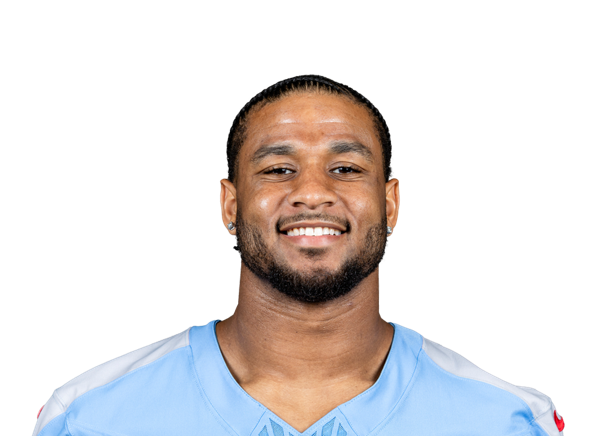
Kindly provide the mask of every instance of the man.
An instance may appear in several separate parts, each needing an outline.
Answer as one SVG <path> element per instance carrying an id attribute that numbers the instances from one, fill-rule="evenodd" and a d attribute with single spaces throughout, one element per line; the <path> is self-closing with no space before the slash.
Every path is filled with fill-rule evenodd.
<path id="1" fill-rule="evenodd" d="M 367 99 L 349 87 L 320 76 L 301 76 L 281 81 L 255 96 L 234 119 L 227 146 L 229 177 L 221 181 L 221 207 L 224 226 L 236 237 L 242 260 L 238 307 L 229 319 L 189 330 L 96 367 L 57 389 L 41 413 L 33 435 L 238 435 L 242 436 L 451 435 L 561 435 L 564 424 L 549 398 L 533 389 L 513 386 L 486 373 L 457 354 L 405 328 L 382 320 L 378 308 L 378 267 L 397 220 L 399 203 L 398 181 L 390 178 L 391 143 L 388 128 L 381 114 Z"/>

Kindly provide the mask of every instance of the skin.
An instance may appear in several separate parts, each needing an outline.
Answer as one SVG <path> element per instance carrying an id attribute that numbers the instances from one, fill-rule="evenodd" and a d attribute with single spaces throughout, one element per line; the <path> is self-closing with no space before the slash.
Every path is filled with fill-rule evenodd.
<path id="1" fill-rule="evenodd" d="M 240 150 L 238 172 L 235 183 L 221 179 L 221 200 L 223 223 L 235 222 L 237 210 L 241 211 L 245 221 L 259 228 L 268 249 L 278 258 L 307 275 L 317 268 L 338 269 L 345 259 L 358 252 L 368 229 L 386 216 L 388 225 L 393 228 L 397 221 L 399 201 L 398 180 L 384 180 L 382 152 L 374 126 L 367 110 L 340 96 L 312 93 L 290 95 L 264 107 L 249 116 L 246 139 Z M 217 324 L 217 337 L 225 360 L 234 378 L 245 391 L 301 433 L 334 408 L 363 392 L 375 383 L 385 362 L 393 336 L 393 327 L 382 319 L 379 313 L 379 284 L 378 269 L 345 296 L 323 303 L 303 303 L 290 298 L 257 277 L 242 263 L 238 306 L 231 317 Z M 348 232 L 336 237 L 318 238 L 302 237 L 295 239 L 277 230 L 278 220 L 285 222 L 300 213 L 323 213 L 350 224 Z M 339 147 L 340 143 L 361 144 L 367 151 L 358 147 Z M 311 220 L 297 224 L 304 227 L 320 221 Z M 276 154 L 271 147 L 279 147 Z"/>

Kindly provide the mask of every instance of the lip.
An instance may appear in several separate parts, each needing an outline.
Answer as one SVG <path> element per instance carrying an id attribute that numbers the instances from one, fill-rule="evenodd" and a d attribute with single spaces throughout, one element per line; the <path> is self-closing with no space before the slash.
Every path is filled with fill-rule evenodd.
<path id="1" fill-rule="evenodd" d="M 325 235 L 314 237 L 316 236 L 308 236 L 302 235 L 296 236 L 292 236 L 282 233 L 279 235 L 286 241 L 290 243 L 298 246 L 307 247 L 324 247 L 339 243 L 345 238 L 345 232 L 340 235 Z"/>

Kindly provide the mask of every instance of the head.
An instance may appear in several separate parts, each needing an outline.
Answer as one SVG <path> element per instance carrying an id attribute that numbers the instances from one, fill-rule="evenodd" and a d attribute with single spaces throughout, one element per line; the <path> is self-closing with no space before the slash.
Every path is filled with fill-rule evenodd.
<path id="1" fill-rule="evenodd" d="M 375 273 L 384 253 L 388 226 L 393 228 L 396 222 L 399 197 L 397 179 L 390 180 L 391 143 L 387 126 L 378 110 L 364 97 L 350 88 L 320 76 L 300 76 L 277 83 L 255 96 L 237 115 L 230 132 L 227 150 L 230 177 L 221 181 L 221 204 L 224 224 L 234 221 L 236 228 L 229 231 L 236 236 L 244 267 L 282 293 L 303 302 L 316 303 L 334 299 L 351 291 L 365 279 Z"/>

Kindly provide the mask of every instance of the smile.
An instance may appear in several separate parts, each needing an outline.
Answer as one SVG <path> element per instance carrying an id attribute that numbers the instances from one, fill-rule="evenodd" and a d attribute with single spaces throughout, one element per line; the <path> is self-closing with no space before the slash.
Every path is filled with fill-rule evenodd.
<path id="1" fill-rule="evenodd" d="M 281 233 L 281 237 L 285 241 L 305 247 L 323 247 L 329 245 L 335 244 L 345 239 L 346 239 L 346 232 L 339 235 L 323 235 L 319 236 L 301 235 L 296 236 L 294 235 L 286 235 L 285 233 Z"/>
<path id="2" fill-rule="evenodd" d="M 336 236 L 341 235 L 341 231 L 333 228 L 325 227 L 299 227 L 287 230 L 287 236 L 313 236 L 315 237 L 329 235 Z"/>

